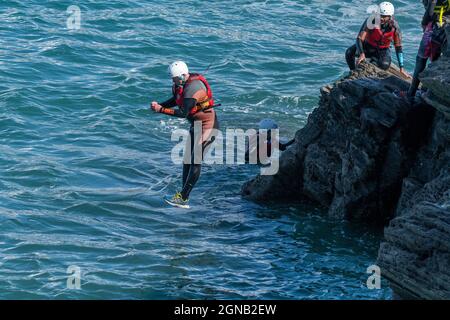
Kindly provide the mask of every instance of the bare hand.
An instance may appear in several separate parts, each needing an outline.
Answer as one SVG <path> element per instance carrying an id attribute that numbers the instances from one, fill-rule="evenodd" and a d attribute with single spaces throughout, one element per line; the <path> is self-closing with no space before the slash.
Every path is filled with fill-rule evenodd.
<path id="1" fill-rule="evenodd" d="M 154 100 L 151 104 L 151 109 L 154 111 L 159 113 L 163 107 L 155 101 Z"/>
<path id="2" fill-rule="evenodd" d="M 363 53 L 362 52 L 357 60 L 356 64 L 357 66 L 363 62 L 366 58 L 365 54 Z"/>
<path id="3" fill-rule="evenodd" d="M 411 75 L 402 68 L 400 68 L 400 73 L 405 77 L 408 79 L 412 79 Z"/>

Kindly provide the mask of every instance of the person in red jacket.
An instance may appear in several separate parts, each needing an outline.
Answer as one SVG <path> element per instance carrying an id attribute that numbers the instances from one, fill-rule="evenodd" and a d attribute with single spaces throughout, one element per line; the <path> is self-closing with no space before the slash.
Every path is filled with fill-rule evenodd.
<path id="1" fill-rule="evenodd" d="M 169 66 L 169 72 L 172 78 L 173 83 L 172 92 L 172 97 L 166 101 L 161 103 L 153 101 L 151 105 L 151 109 L 156 112 L 172 116 L 188 119 L 191 124 L 190 131 L 190 148 L 186 148 L 191 151 L 190 161 L 183 164 L 182 186 L 182 190 L 174 195 L 171 199 L 165 198 L 166 202 L 174 206 L 185 208 L 189 208 L 189 196 L 199 178 L 201 169 L 201 164 L 196 162 L 194 151 L 198 149 L 194 147 L 195 143 L 201 143 L 202 159 L 208 148 L 214 140 L 214 129 L 219 129 L 219 126 L 216 113 L 213 107 L 215 106 L 211 88 L 207 80 L 200 74 L 190 73 L 185 62 L 181 61 L 176 61 Z M 194 123 L 200 120 L 202 129 L 202 134 L 199 142 L 195 142 Z"/>
<path id="2" fill-rule="evenodd" d="M 392 41 L 395 47 L 398 61 L 401 73 L 407 77 L 409 76 L 404 69 L 404 60 L 402 46 L 402 34 L 398 22 L 394 19 L 395 7 L 389 2 L 384 2 L 379 5 L 380 22 L 380 26 L 371 25 L 369 19 L 366 19 L 360 31 L 355 44 L 347 49 L 346 54 L 346 60 L 350 70 L 355 70 L 358 65 L 367 58 L 371 58 L 376 60 L 377 64 L 381 69 L 386 70 L 391 66 L 391 53 L 390 48 Z M 358 58 L 355 63 L 356 55 Z"/>

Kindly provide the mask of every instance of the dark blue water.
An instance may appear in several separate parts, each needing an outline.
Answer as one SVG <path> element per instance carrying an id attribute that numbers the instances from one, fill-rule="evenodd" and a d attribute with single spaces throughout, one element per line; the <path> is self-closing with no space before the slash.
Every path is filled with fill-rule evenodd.
<path id="1" fill-rule="evenodd" d="M 271 117 L 280 124 L 282 137 L 291 137 L 304 125 L 308 115 L 317 103 L 320 87 L 345 74 L 344 51 L 353 41 L 372 1 L 171 1 L 163 4 L 155 1 L 1 1 L 0 6 L 0 252 L 0 298 L 160 299 L 165 298 L 222 299 L 383 299 L 392 297 L 386 283 L 378 290 L 368 290 L 366 268 L 375 262 L 381 231 L 330 219 L 317 209 L 297 205 L 261 206 L 243 200 L 239 195 L 240 185 L 258 172 L 258 168 L 234 165 L 206 166 L 191 199 L 192 210 L 186 211 L 167 207 L 162 200 L 163 195 L 174 193 L 180 187 L 181 169 L 170 161 L 172 129 L 188 127 L 183 120 L 153 114 L 148 108 L 150 100 L 162 100 L 171 94 L 166 65 L 177 59 L 186 60 L 193 71 L 203 72 L 210 65 L 207 76 L 222 107 L 218 112 L 222 128 L 253 128 L 262 118 Z M 404 30 L 406 65 L 411 72 L 420 36 L 421 3 L 394 0 L 398 8 L 398 19 Z M 81 10 L 81 30 L 67 30 L 67 6 L 77 4 Z M 81 268 L 81 290 L 67 288 L 67 268 L 72 265 Z"/>

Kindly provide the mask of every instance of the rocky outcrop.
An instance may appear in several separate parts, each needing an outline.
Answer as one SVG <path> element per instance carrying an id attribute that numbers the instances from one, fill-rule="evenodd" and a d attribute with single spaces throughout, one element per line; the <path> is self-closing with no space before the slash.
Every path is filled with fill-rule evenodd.
<path id="1" fill-rule="evenodd" d="M 433 131 L 425 147 L 421 150 L 416 163 L 408 176 L 403 182 L 402 191 L 397 210 L 396 216 L 385 230 L 384 241 L 380 246 L 378 262 L 384 276 L 389 279 L 394 290 L 400 297 L 435 299 L 450 299 L 450 134 L 450 121 L 438 114 L 433 124 Z"/>
<path id="2" fill-rule="evenodd" d="M 428 68 L 420 77 L 424 85 L 429 89 L 424 101 L 413 106 L 391 94 L 396 90 L 406 90 L 409 83 L 395 75 L 395 70 L 382 71 L 370 64 L 365 64 L 357 71 L 331 85 L 322 88 L 319 105 L 311 114 L 305 126 L 296 133 L 296 143 L 281 155 L 279 172 L 273 176 L 259 176 L 244 184 L 242 191 L 243 196 L 254 201 L 312 201 L 327 208 L 329 215 L 339 218 L 389 224 L 385 230 L 385 236 L 379 251 L 378 262 L 383 274 L 390 282 L 396 296 L 404 298 L 450 299 L 450 53 Z"/>
<path id="3" fill-rule="evenodd" d="M 427 135 L 435 110 L 426 105 L 421 105 L 411 108 L 407 102 L 394 96 L 394 90 L 407 90 L 409 83 L 397 77 L 391 72 L 382 71 L 371 64 L 365 64 L 357 71 L 330 86 L 322 87 L 319 107 L 312 112 L 305 127 L 297 132 L 295 145 L 283 153 L 280 159 L 280 170 L 275 176 L 259 176 L 244 185 L 242 193 L 245 197 L 257 201 L 265 201 L 283 198 L 296 199 L 308 199 L 328 208 L 329 214 L 334 217 L 377 222 L 384 222 L 392 218 L 401 190 L 402 182 L 415 160 L 419 146 Z"/>
<path id="4" fill-rule="evenodd" d="M 423 147 L 419 151 L 417 159 L 408 176 L 403 182 L 402 192 L 398 204 L 396 216 L 385 231 L 385 240 L 381 245 L 379 252 L 378 263 L 382 269 L 385 277 L 389 279 L 395 293 L 401 297 L 433 299 L 450 299 L 450 51 L 445 56 L 428 68 L 421 76 L 423 84 L 430 90 L 424 100 L 438 110 L 434 119 L 431 133 Z"/>

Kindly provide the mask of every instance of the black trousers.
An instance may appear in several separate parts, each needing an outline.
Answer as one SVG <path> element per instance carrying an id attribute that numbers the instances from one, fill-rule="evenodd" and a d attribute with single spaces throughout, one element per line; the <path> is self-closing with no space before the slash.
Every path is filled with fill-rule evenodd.
<path id="1" fill-rule="evenodd" d="M 389 48 L 383 49 L 378 48 L 374 47 L 367 43 L 364 43 L 364 51 L 366 58 L 370 58 L 375 59 L 378 67 L 386 71 L 390 66 L 392 61 L 391 56 L 391 52 Z M 355 58 L 356 60 L 357 47 L 355 43 L 354 45 L 348 48 L 346 52 L 346 60 L 350 70 L 356 70 L 356 65 Z"/>

